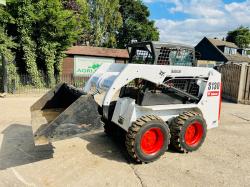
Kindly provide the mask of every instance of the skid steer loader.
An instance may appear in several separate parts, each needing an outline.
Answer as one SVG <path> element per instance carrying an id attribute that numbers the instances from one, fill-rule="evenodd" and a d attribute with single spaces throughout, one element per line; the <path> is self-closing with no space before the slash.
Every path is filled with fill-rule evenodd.
<path id="1" fill-rule="evenodd" d="M 213 69 L 208 68 L 177 66 L 134 64 L 103 64 L 91 77 L 85 86 L 83 92 L 65 84 L 61 84 L 46 94 L 31 107 L 32 117 L 32 121 L 35 143 L 39 145 L 66 138 L 67 137 L 85 133 L 102 127 L 102 122 L 105 122 L 105 131 L 112 134 L 112 125 L 123 129 L 126 133 L 125 145 L 130 156 L 137 162 L 150 162 L 156 160 L 168 149 L 169 143 L 177 150 L 183 152 L 188 152 L 197 150 L 202 144 L 206 136 L 207 129 L 217 127 L 220 116 L 221 88 L 221 77 L 220 73 Z"/>

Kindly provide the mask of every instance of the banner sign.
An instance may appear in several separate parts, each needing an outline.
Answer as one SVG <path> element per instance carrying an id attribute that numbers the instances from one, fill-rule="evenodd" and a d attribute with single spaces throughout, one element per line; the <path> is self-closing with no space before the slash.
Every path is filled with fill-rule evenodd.
<path id="1" fill-rule="evenodd" d="M 115 63 L 115 59 L 111 58 L 92 57 L 76 56 L 74 56 L 74 76 L 89 76 L 93 74 L 103 63 Z"/>
<path id="2" fill-rule="evenodd" d="M 6 5 L 6 0 L 0 0 L 0 4 L 5 5 Z"/>

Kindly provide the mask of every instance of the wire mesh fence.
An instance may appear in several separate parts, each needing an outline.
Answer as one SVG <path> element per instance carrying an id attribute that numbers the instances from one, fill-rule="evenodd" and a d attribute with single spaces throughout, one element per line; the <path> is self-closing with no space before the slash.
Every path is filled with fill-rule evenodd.
<path id="1" fill-rule="evenodd" d="M 8 82 L 8 92 L 11 94 L 37 94 L 42 94 L 48 91 L 52 88 L 57 84 L 65 82 L 78 88 L 83 88 L 86 82 L 88 81 L 89 77 L 90 76 L 82 77 L 76 77 L 72 75 L 74 74 L 65 74 L 61 76 L 60 77 L 54 84 L 49 84 L 50 79 L 46 76 L 42 76 L 41 79 L 43 83 L 42 86 L 38 86 L 33 84 L 32 82 L 32 78 L 28 75 L 26 74 L 22 74 L 24 75 L 19 75 Z"/>

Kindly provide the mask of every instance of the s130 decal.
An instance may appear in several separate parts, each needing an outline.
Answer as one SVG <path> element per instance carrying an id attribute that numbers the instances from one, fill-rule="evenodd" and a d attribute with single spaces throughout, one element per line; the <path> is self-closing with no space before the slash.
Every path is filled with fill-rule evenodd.
<path id="1" fill-rule="evenodd" d="M 220 82 L 209 82 L 208 85 L 208 89 L 207 96 L 219 96 L 220 92 L 219 89 L 220 91 Z"/>

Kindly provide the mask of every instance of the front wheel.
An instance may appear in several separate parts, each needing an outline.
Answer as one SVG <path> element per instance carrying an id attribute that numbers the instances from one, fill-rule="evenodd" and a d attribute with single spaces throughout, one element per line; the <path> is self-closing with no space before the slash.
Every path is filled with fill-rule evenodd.
<path id="1" fill-rule="evenodd" d="M 168 148 L 168 146 L 170 142 L 170 131 L 167 124 L 162 120 L 158 117 L 153 115 L 148 115 L 140 118 L 135 121 L 128 130 L 126 137 L 126 144 L 127 150 L 132 159 L 136 161 L 137 162 L 144 162 L 146 163 L 151 162 L 158 159 L 161 155 L 163 155 Z"/>

